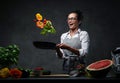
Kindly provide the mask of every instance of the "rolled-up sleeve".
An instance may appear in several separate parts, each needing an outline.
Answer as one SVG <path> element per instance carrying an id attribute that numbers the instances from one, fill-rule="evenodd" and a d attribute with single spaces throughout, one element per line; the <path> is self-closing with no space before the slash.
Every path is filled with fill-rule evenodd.
<path id="1" fill-rule="evenodd" d="M 90 41 L 89 34 L 85 31 L 83 31 L 80 35 L 81 47 L 81 49 L 79 49 L 80 55 L 80 56 L 84 56 L 88 54 L 89 49 L 89 45 Z"/>

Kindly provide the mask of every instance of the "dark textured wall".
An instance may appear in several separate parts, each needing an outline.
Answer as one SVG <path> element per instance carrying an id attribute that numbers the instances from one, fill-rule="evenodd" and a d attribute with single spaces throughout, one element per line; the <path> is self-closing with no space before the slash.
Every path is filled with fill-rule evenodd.
<path id="1" fill-rule="evenodd" d="M 84 18 L 83 24 L 81 28 L 89 32 L 91 42 L 90 43 L 90 49 L 89 54 L 87 58 L 87 64 L 88 64 L 97 60 L 104 59 L 108 58 L 111 59 L 111 55 L 110 53 L 112 49 L 119 46 L 120 44 L 120 37 L 119 39 L 120 31 L 120 9 L 119 4 L 120 4 L 119 0 L 107 0 L 109 1 L 103 0 L 63 0 L 65 1 L 59 0 L 19 0 L 11 1 L 13 0 L 4 1 L 0 3 L 0 46 L 5 46 L 9 44 L 15 44 L 19 45 L 20 49 L 19 62 L 19 66 L 26 68 L 34 68 L 37 66 L 42 66 L 46 69 L 50 70 L 54 73 L 59 72 L 61 72 L 62 60 L 58 59 L 55 54 L 55 50 L 51 50 L 39 49 L 33 46 L 33 41 L 48 41 L 57 43 L 59 42 L 61 33 L 66 32 L 68 29 L 66 22 L 66 16 L 68 12 L 76 9 L 80 9 L 82 12 L 83 10 Z M 40 29 L 36 27 L 34 22 L 33 21 L 37 12 L 40 12 L 45 18 L 50 19 L 53 23 L 54 27 L 56 28 L 57 32 L 56 34 L 52 34 L 45 36 L 40 35 Z"/>

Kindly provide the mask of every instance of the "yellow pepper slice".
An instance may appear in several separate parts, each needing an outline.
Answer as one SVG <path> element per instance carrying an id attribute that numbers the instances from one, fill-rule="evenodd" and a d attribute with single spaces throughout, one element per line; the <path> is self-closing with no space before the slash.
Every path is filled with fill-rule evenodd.
<path id="1" fill-rule="evenodd" d="M 42 15 L 39 13 L 36 14 L 36 19 L 40 21 L 43 19 Z"/>

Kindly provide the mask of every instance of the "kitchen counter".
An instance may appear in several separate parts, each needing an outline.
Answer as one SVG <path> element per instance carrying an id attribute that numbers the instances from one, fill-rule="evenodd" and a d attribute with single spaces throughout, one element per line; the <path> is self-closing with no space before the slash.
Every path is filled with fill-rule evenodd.
<path id="1" fill-rule="evenodd" d="M 92 80 L 120 80 L 120 77 L 108 77 L 110 76 L 103 78 L 92 78 L 83 76 L 77 77 L 70 77 L 69 75 L 65 74 L 53 74 L 51 75 L 43 75 L 39 77 L 35 77 L 23 78 L 15 79 L 17 78 L 0 78 L 0 80 L 87 80 L 85 81 Z"/>
<path id="2" fill-rule="evenodd" d="M 51 78 L 47 77 L 45 78 L 21 78 L 17 79 L 9 78 L 2 79 L 2 77 L 0 80 L 87 80 L 85 81 L 92 80 L 120 80 L 120 78 L 111 78 L 113 77 L 107 78 L 93 78 L 79 77 L 71 77 L 67 78 L 61 77 L 57 78 L 59 77 L 56 78 L 56 77 Z"/>

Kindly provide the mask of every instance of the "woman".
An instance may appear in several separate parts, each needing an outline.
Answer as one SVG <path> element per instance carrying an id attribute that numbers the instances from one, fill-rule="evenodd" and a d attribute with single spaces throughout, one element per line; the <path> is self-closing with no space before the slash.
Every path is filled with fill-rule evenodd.
<path id="1" fill-rule="evenodd" d="M 82 12 L 78 10 L 74 11 L 73 11 L 68 14 L 67 22 L 69 27 L 69 31 L 65 33 L 64 32 L 61 36 L 61 43 L 57 44 L 56 46 L 56 50 L 58 57 L 64 59 L 63 64 L 63 69 L 65 72 L 66 73 L 70 73 L 70 71 L 74 70 L 78 64 L 85 64 L 85 57 L 88 53 L 90 38 L 89 40 L 89 35 L 87 31 L 82 31 L 80 28 L 80 26 L 82 22 L 83 16 L 82 17 Z"/>

